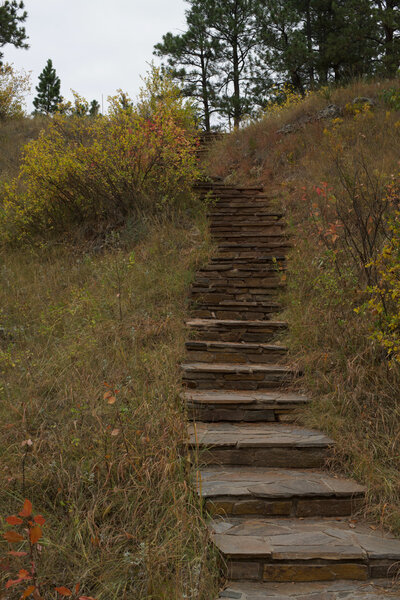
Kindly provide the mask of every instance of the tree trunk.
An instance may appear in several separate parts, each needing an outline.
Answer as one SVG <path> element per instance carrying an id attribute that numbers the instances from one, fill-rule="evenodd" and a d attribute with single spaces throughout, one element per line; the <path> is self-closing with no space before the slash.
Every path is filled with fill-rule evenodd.
<path id="1" fill-rule="evenodd" d="M 204 124 L 206 132 L 210 132 L 211 128 L 210 121 L 210 112 L 208 91 L 207 74 L 206 62 L 205 61 L 204 54 L 202 51 L 201 56 L 201 67 L 202 89 L 202 95 L 204 111 Z"/>

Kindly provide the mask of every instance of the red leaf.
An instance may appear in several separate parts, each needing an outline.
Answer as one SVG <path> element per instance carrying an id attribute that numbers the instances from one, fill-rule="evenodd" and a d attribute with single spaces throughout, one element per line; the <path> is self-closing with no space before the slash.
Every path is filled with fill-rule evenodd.
<path id="1" fill-rule="evenodd" d="M 36 589 L 35 586 L 29 586 L 23 593 L 20 598 L 20 600 L 24 600 L 25 599 L 32 594 L 35 590 Z"/>
<path id="2" fill-rule="evenodd" d="M 20 578 L 18 579 L 12 580 L 8 580 L 5 585 L 6 590 L 7 589 L 15 585 L 20 583 L 23 580 Z"/>
<path id="3" fill-rule="evenodd" d="M 78 600 L 96 600 L 95 598 L 91 597 L 84 596 L 80 596 Z"/>
<path id="4" fill-rule="evenodd" d="M 42 530 L 40 526 L 38 525 L 35 526 L 29 530 L 29 538 L 32 544 L 35 544 L 42 536 Z"/>
<path id="5" fill-rule="evenodd" d="M 67 588 L 63 586 L 59 587 L 54 589 L 61 595 L 64 596 L 72 596 L 72 591 Z"/>
<path id="6" fill-rule="evenodd" d="M 9 551 L 8 554 L 15 557 L 22 557 L 27 555 L 27 552 L 21 552 L 13 551 Z"/>
<path id="7" fill-rule="evenodd" d="M 45 520 L 43 516 L 41 515 L 37 515 L 34 517 L 34 521 L 40 525 L 44 525 L 45 524 Z"/>
<path id="8" fill-rule="evenodd" d="M 25 499 L 23 508 L 19 513 L 20 516 L 23 517 L 28 517 L 31 515 L 32 511 L 32 503 L 27 499 Z"/>
<path id="9" fill-rule="evenodd" d="M 31 577 L 29 573 L 26 569 L 21 569 L 18 574 L 21 579 L 31 579 Z"/>
<path id="10" fill-rule="evenodd" d="M 24 540 L 23 536 L 16 532 L 17 531 L 12 531 L 8 531 L 2 536 L 10 543 L 16 543 Z"/>
<path id="11" fill-rule="evenodd" d="M 20 518 L 14 515 L 13 515 L 6 518 L 6 522 L 11 525 L 18 525 L 23 523 L 23 520 Z"/>
<path id="12" fill-rule="evenodd" d="M 75 586 L 75 594 L 78 594 L 80 587 L 80 583 L 78 582 Z"/>

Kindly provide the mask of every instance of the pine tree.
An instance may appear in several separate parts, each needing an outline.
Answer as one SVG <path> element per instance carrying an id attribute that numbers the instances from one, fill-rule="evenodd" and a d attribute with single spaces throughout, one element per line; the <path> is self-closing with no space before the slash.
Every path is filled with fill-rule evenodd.
<path id="1" fill-rule="evenodd" d="M 100 106 L 99 102 L 95 99 L 93 99 L 90 104 L 89 111 L 89 116 L 94 117 L 98 116 L 100 111 Z"/>
<path id="2" fill-rule="evenodd" d="M 219 42 L 211 38 L 210 29 L 207 23 L 207 15 L 203 3 L 199 1 L 193 1 L 190 9 L 186 14 L 188 30 L 180 35 L 167 34 L 163 36 L 163 42 L 156 45 L 154 53 L 158 56 L 167 57 L 167 63 L 172 76 L 183 85 L 183 94 L 196 100 L 200 108 L 201 117 L 206 131 L 211 131 L 211 116 L 216 110 L 216 101 L 215 85 L 213 79 L 217 72 L 216 63 L 218 58 Z"/>
<path id="3" fill-rule="evenodd" d="M 6 0 L 0 7 L 0 47 L 3 48 L 6 44 L 10 44 L 17 48 L 23 48 L 27 49 L 29 47 L 26 41 L 27 37 L 25 28 L 20 24 L 25 22 L 27 17 L 27 13 L 24 9 L 24 2 L 15 0 Z M 0 65 L 4 54 L 0 51 Z"/>
<path id="4" fill-rule="evenodd" d="M 203 0 L 202 3 L 205 7 L 212 38 L 220 43 L 220 57 L 218 73 L 219 77 L 219 86 L 222 93 L 220 103 L 221 111 L 232 121 L 235 128 L 239 126 L 243 116 L 251 110 L 252 104 L 251 94 L 252 70 L 252 63 L 254 59 L 254 53 L 258 45 L 258 33 L 257 10 L 260 3 L 258 0 Z"/>
<path id="5" fill-rule="evenodd" d="M 61 84 L 60 79 L 57 75 L 52 63 L 52 59 L 48 59 L 47 63 L 39 77 L 39 85 L 36 87 L 37 95 L 33 102 L 36 113 L 49 114 L 56 112 L 60 103 L 62 100 L 60 93 L 60 86 Z"/>

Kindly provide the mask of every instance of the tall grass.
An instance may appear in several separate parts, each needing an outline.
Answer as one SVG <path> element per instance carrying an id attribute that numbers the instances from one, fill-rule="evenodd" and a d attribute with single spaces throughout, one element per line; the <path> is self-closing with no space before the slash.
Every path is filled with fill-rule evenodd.
<path id="1" fill-rule="evenodd" d="M 73 246 L 66 243 L 28 250 L 2 250 L 0 278 L 0 414 L 0 469 L 3 475 L 0 515 L 15 513 L 24 497 L 31 499 L 35 510 L 48 518 L 39 571 L 44 590 L 50 595 L 54 585 L 82 585 L 81 591 L 98 599 L 209 599 L 213 594 L 213 562 L 208 555 L 206 531 L 186 449 L 186 415 L 180 396 L 179 364 L 184 348 L 187 288 L 195 268 L 204 261 L 209 251 L 205 220 L 201 213 L 193 220 L 144 225 L 139 242 L 129 231 L 111 235 L 101 247 Z"/>

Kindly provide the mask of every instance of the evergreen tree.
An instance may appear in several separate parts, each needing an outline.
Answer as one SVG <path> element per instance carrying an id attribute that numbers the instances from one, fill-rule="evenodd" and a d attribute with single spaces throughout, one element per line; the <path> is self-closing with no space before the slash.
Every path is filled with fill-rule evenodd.
<path id="1" fill-rule="evenodd" d="M 213 39 L 218 41 L 220 45 L 220 58 L 218 71 L 221 94 L 220 104 L 221 110 L 233 123 L 234 127 L 238 127 L 244 115 L 250 111 L 252 106 L 252 100 L 250 96 L 252 79 L 251 68 L 254 57 L 254 52 L 258 44 L 258 33 L 257 8 L 260 3 L 256 0 L 202 0 L 207 12 L 208 23 L 211 29 L 211 35 Z"/>
<path id="2" fill-rule="evenodd" d="M 60 86 L 61 84 L 60 79 L 57 75 L 52 63 L 51 59 L 48 59 L 47 63 L 39 77 L 39 85 L 36 87 L 37 95 L 33 102 L 35 108 L 35 112 L 38 113 L 50 114 L 56 112 L 60 103 L 62 100 L 60 93 Z"/>
<path id="3" fill-rule="evenodd" d="M 395 76 L 398 71 L 400 64 L 400 2 L 397 0 L 379 0 L 372 2 L 374 14 L 378 27 L 378 32 L 374 40 L 377 46 L 377 52 L 380 57 L 380 62 L 378 67 L 378 71 L 387 76 L 391 77 Z"/>
<path id="4" fill-rule="evenodd" d="M 0 7 L 0 48 L 4 47 L 6 44 L 10 44 L 17 48 L 23 48 L 27 49 L 29 47 L 26 41 L 27 37 L 25 28 L 20 24 L 25 22 L 27 17 L 27 13 L 24 9 L 24 4 L 22 1 L 12 0 L 6 0 Z M 0 51 L 0 65 L 4 54 Z"/>
<path id="5" fill-rule="evenodd" d="M 217 72 L 216 62 L 218 58 L 219 42 L 211 37 L 205 7 L 201 1 L 193 1 L 191 8 L 186 14 L 188 30 L 180 35 L 167 34 L 163 36 L 163 42 L 156 45 L 154 53 L 159 56 L 167 58 L 167 63 L 174 79 L 183 84 L 183 95 L 194 98 L 201 107 L 201 116 L 206 132 L 211 130 L 211 114 L 216 111 L 216 92 L 213 80 Z"/>
<path id="6" fill-rule="evenodd" d="M 89 111 L 89 116 L 94 117 L 99 115 L 100 111 L 100 106 L 99 102 L 95 99 L 93 99 L 90 104 Z"/>

